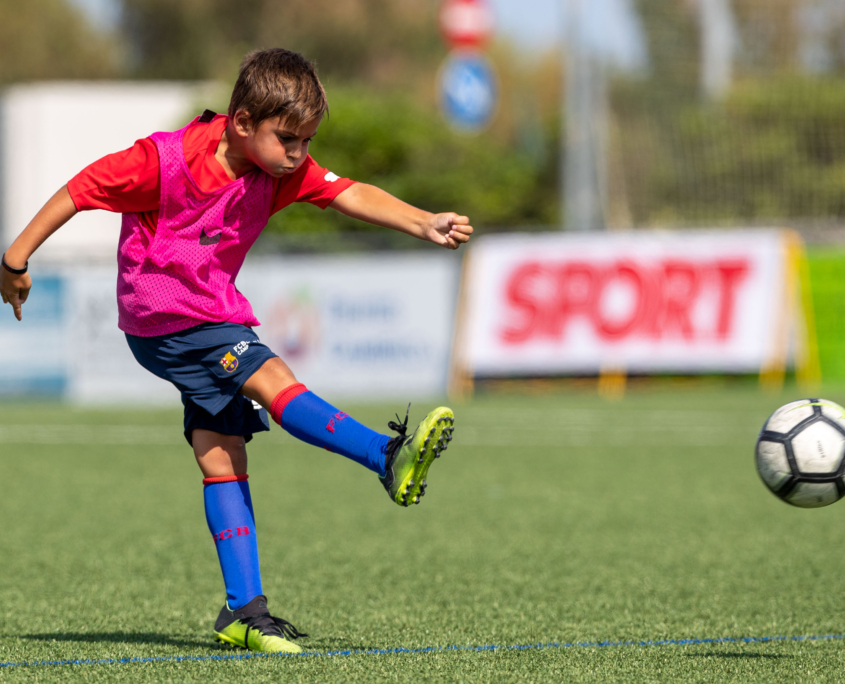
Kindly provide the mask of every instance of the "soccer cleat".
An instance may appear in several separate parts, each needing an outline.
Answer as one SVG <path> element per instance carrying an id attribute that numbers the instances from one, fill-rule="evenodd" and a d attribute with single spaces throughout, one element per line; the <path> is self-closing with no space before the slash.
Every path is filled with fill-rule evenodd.
<path id="1" fill-rule="evenodd" d="M 444 407 L 438 408 L 429 413 L 416 429 L 412 436 L 406 437 L 410 403 L 403 423 L 390 421 L 387 426 L 400 434 L 389 440 L 386 450 L 386 474 L 380 480 L 391 498 L 399 505 L 408 506 L 412 503 L 418 504 L 427 487 L 426 477 L 430 466 L 447 448 L 454 430 L 454 415 L 451 409 Z"/>
<path id="2" fill-rule="evenodd" d="M 234 611 L 230 610 L 227 603 L 222 609 L 214 626 L 214 633 L 218 641 L 238 647 L 254 651 L 268 653 L 300 653 L 304 650 L 291 640 L 309 635 L 301 633 L 290 623 L 282 619 L 271 616 L 267 608 L 267 598 L 260 594 L 241 608 Z"/>

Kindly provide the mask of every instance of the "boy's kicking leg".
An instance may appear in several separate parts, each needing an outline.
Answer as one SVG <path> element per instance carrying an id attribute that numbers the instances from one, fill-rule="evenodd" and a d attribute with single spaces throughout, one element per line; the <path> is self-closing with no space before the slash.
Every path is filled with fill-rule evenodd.
<path id="1" fill-rule="evenodd" d="M 270 616 L 261 583 L 254 513 L 248 484 L 246 443 L 244 437 L 223 434 L 204 429 L 193 429 L 191 441 L 197 462 L 203 473 L 205 511 L 208 525 L 215 542 L 227 592 L 227 601 L 215 623 L 214 632 L 220 641 L 256 651 L 297 653 L 303 650 L 290 640 L 302 636 L 289 622 Z"/>
<path id="2" fill-rule="evenodd" d="M 406 506 L 420 501 L 425 492 L 427 472 L 431 464 L 447 447 L 452 438 L 454 416 L 450 408 L 440 407 L 428 414 L 411 436 L 407 435 L 407 412 L 404 423 L 390 421 L 388 426 L 400 434 L 392 438 L 373 431 L 321 399 L 296 380 L 292 372 L 280 358 L 275 357 L 266 361 L 242 386 L 242 394 L 264 406 L 275 421 L 294 436 L 308 443 L 343 455 L 376 472 L 391 498 L 400 505 Z"/>

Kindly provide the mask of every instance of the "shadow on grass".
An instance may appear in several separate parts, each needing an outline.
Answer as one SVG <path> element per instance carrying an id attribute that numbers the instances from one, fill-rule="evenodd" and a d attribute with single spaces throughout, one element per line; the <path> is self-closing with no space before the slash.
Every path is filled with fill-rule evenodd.
<path id="1" fill-rule="evenodd" d="M 783 654 L 742 653 L 740 652 L 710 652 L 708 653 L 689 653 L 683 654 L 687 657 L 694 658 L 708 658 L 761 659 L 776 659 L 793 658 L 793 655 Z"/>
<path id="2" fill-rule="evenodd" d="M 75 633 L 52 633 L 15 635 L 17 638 L 48 642 L 106 643 L 144 644 L 197 648 L 203 648 L 215 651 L 238 652 L 246 652 L 217 642 L 212 639 L 196 639 L 172 637 L 156 633 L 132 632 L 97 632 Z M 374 650 L 380 647 L 352 643 L 346 640 L 335 638 L 313 638 L 297 642 L 307 651 L 361 651 Z"/>
<path id="3" fill-rule="evenodd" d="M 216 649 L 220 646 L 210 639 L 201 640 L 197 639 L 176 638 L 156 633 L 132 632 L 97 632 L 71 633 L 52 633 L 15 635 L 19 638 L 37 641 L 45 641 L 89 643 L 133 643 L 200 648 Z"/>

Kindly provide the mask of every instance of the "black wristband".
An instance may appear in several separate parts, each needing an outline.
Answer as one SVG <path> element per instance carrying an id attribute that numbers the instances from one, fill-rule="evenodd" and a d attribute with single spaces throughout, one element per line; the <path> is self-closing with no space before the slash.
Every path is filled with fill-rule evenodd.
<path id="1" fill-rule="evenodd" d="M 5 260 L 5 252 L 0 259 L 0 263 L 4 269 L 13 274 L 17 275 L 21 275 L 26 273 L 28 269 L 28 260 L 25 264 L 23 268 L 19 269 L 14 268 L 8 265 Z"/>

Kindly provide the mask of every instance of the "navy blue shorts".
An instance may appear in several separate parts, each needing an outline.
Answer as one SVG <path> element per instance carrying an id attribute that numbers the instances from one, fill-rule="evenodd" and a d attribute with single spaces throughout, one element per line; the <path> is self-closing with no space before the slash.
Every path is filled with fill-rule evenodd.
<path id="1" fill-rule="evenodd" d="M 225 323 L 208 323 L 170 334 L 151 337 L 142 337 L 126 334 L 128 344 L 137 361 L 150 372 L 172 383 L 180 391 L 184 408 L 184 428 L 186 438 L 190 444 L 193 429 L 200 428 L 224 434 L 243 436 L 248 442 L 254 433 L 269 430 L 269 421 L 266 411 L 239 393 L 247 379 L 269 359 L 277 356 L 262 343 L 252 329 L 239 324 Z"/>

